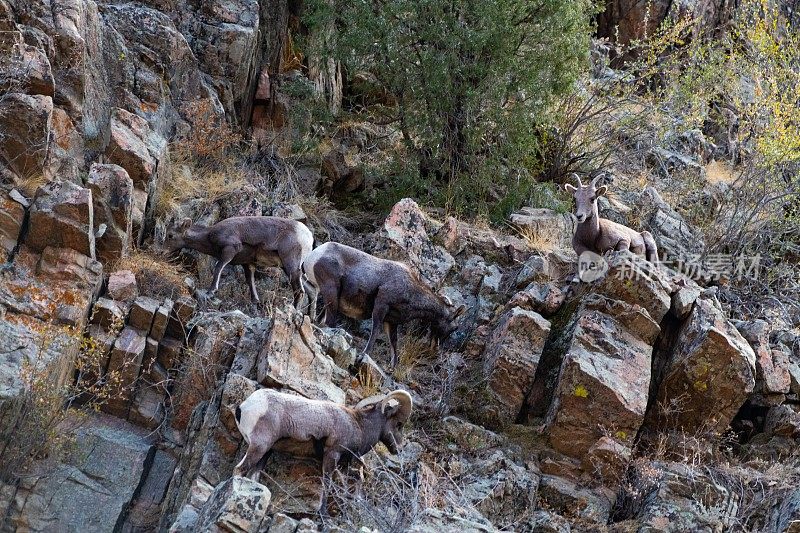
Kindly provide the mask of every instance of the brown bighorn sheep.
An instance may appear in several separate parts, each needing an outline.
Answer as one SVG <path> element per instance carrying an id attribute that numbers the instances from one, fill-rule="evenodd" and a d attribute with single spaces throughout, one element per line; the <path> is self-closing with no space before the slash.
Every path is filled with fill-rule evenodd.
<path id="1" fill-rule="evenodd" d="M 395 367 L 398 361 L 397 344 L 397 325 L 413 320 L 418 320 L 430 325 L 432 335 L 441 340 L 450 336 L 457 327 L 453 321 L 464 311 L 464 306 L 454 311 L 451 303 L 428 288 L 404 263 L 378 258 L 340 243 L 328 242 L 314 249 L 304 260 L 302 266 L 303 273 L 309 283 L 321 293 L 325 308 L 325 324 L 329 327 L 335 327 L 339 312 L 351 318 L 362 320 L 372 317 L 372 329 L 363 354 L 369 355 L 379 331 L 383 326 L 389 338 L 391 351 L 391 368 Z"/>
<path id="2" fill-rule="evenodd" d="M 244 216 L 225 219 L 209 227 L 193 223 L 188 217 L 168 228 L 164 245 L 172 253 L 189 248 L 217 258 L 210 295 L 218 291 L 221 273 L 227 264 L 242 265 L 248 282 L 252 299 L 258 303 L 259 297 L 255 286 L 254 273 L 256 267 L 281 266 L 288 277 L 294 293 L 294 304 L 296 309 L 304 293 L 300 268 L 302 260 L 313 248 L 313 233 L 303 224 L 293 220 L 268 216 Z"/>
<path id="3" fill-rule="evenodd" d="M 601 176 L 595 177 L 589 185 L 583 185 L 576 173 L 572 175 L 577 179 L 578 187 L 568 184 L 563 185 L 566 191 L 572 193 L 576 201 L 576 210 L 577 228 L 572 240 L 573 248 L 579 257 L 584 251 L 590 251 L 601 255 L 608 251 L 615 250 L 629 250 L 638 255 L 644 255 L 649 262 L 656 262 L 658 258 L 657 247 L 652 235 L 647 231 L 638 232 L 625 226 L 599 216 L 597 199 L 606 193 L 608 187 L 596 185 Z"/>
<path id="4" fill-rule="evenodd" d="M 258 389 L 235 409 L 236 424 L 248 447 L 244 457 L 234 470 L 234 475 L 253 476 L 263 467 L 273 446 L 279 439 L 288 438 L 300 441 L 313 441 L 322 454 L 322 470 L 325 475 L 330 474 L 340 462 L 346 463 L 365 454 L 378 442 L 383 442 L 392 453 L 397 453 L 403 440 L 402 429 L 405 422 L 409 419 L 413 404 L 411 396 L 404 390 L 396 390 L 386 395 L 374 396 L 363 400 L 352 408 L 328 401 L 314 400 L 270 389 Z"/>

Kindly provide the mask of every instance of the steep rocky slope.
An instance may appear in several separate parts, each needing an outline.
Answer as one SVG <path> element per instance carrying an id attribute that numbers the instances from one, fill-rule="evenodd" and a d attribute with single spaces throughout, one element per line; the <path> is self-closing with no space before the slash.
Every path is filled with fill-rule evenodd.
<path id="1" fill-rule="evenodd" d="M 341 71 L 336 62 L 310 57 L 302 74 L 290 35 L 300 5 L 272 0 L 107 2 L 84 0 L 0 0 L 0 160 L 2 171 L 0 242 L 7 260 L 0 272 L 0 447 L 0 510 L 3 531 L 315 531 L 319 529 L 402 531 L 590 531 L 789 530 L 800 517 L 796 439 L 800 437 L 800 338 L 796 326 L 728 316 L 713 286 L 700 286 L 687 275 L 617 251 L 606 257 L 608 270 L 591 283 L 575 282 L 576 258 L 568 243 L 575 219 L 552 210 L 525 208 L 510 217 L 513 233 L 494 230 L 421 209 L 412 198 L 397 203 L 386 218 L 346 221 L 302 197 L 319 189 L 337 195 L 357 189 L 363 178 L 352 159 L 391 134 L 352 124 L 332 135 L 332 148 L 315 160 L 297 160 L 289 193 L 263 189 L 269 181 L 258 166 L 236 193 L 200 206 L 189 198 L 165 214 L 160 194 L 182 172 L 171 141 L 223 117 L 252 133 L 257 154 L 270 154 L 270 166 L 291 152 L 292 132 L 311 117 L 293 112 L 299 83 L 334 112 L 342 103 Z M 384 257 L 404 260 L 466 312 L 452 340 L 433 350 L 412 330 L 402 331 L 401 365 L 392 377 L 382 373 L 388 359 L 383 338 L 373 360 L 355 365 L 367 331 L 356 322 L 337 329 L 322 328 L 291 308 L 286 280 L 273 272 L 258 280 L 267 303 L 249 304 L 240 272 L 227 272 L 218 299 L 197 298 L 209 277 L 209 260 L 190 254 L 182 269 L 141 252 L 157 250 L 168 217 L 188 214 L 208 222 L 235 214 L 273 214 L 306 220 L 320 241 L 337 239 Z M 410 390 L 416 405 L 403 451 L 395 457 L 380 445 L 351 476 L 333 480 L 331 518 L 316 513 L 322 488 L 319 462 L 308 446 L 282 442 L 257 482 L 230 476 L 246 449 L 233 421 L 234 406 L 261 385 L 351 405 L 367 395 L 400 387 Z M 703 246 L 698 233 L 651 187 L 625 195 L 663 250 L 674 258 Z M 80 393 L 65 417 L 50 416 L 30 405 L 44 392 L 64 386 Z M 27 455 L 20 429 L 58 421 L 36 439 L 70 436 L 57 453 Z M 690 148 L 673 156 L 699 167 Z M 604 215 L 624 219 L 624 211 L 608 204 Z"/>

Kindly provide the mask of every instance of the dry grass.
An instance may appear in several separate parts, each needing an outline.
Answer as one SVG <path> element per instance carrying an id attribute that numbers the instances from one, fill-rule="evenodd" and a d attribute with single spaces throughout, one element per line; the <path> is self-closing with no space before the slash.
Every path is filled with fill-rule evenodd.
<path id="1" fill-rule="evenodd" d="M 42 173 L 19 178 L 16 182 L 17 188 L 28 198 L 33 198 L 40 187 L 48 183 L 49 180 Z"/>
<path id="2" fill-rule="evenodd" d="M 210 162 L 195 158 L 190 152 L 180 148 L 175 148 L 171 153 L 171 172 L 169 178 L 161 180 L 156 211 L 157 216 L 166 216 L 176 211 L 180 205 L 192 200 L 199 200 L 208 205 L 222 200 L 246 189 L 250 186 L 242 168 L 238 166 L 236 158 L 231 158 L 221 161 Z"/>
<path id="3" fill-rule="evenodd" d="M 554 233 L 538 232 L 530 228 L 516 228 L 517 234 L 521 238 L 533 249 L 543 254 L 562 249 L 562 242 L 560 236 Z"/>
<path id="4" fill-rule="evenodd" d="M 116 262 L 110 271 L 123 270 L 129 270 L 135 274 L 140 293 L 157 299 L 172 298 L 189 295 L 189 291 L 186 287 L 184 281 L 190 274 L 177 264 L 162 257 L 145 252 L 137 250 Z"/>
<path id="5" fill-rule="evenodd" d="M 437 359 L 437 352 L 436 347 L 431 345 L 426 338 L 407 334 L 402 336 L 398 344 L 398 365 L 394 373 L 394 377 L 401 382 L 407 382 L 414 372 L 424 366 L 426 366 Z"/>

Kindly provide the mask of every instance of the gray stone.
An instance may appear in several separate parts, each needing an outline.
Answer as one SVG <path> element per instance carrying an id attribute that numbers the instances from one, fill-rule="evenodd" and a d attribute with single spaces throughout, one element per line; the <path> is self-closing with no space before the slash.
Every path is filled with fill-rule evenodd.
<path id="1" fill-rule="evenodd" d="M 233 477 L 217 487 L 202 510 L 198 520 L 198 527 L 199 531 L 218 532 L 235 531 L 245 533 L 257 533 L 270 503 L 271 493 L 266 487 L 262 485 L 243 477 Z"/>
<path id="2" fill-rule="evenodd" d="M 693 433 L 702 429 L 720 432 L 725 430 L 755 387 L 756 365 L 756 356 L 749 344 L 726 318 L 715 298 L 701 297 L 696 302 L 691 314 L 680 328 L 674 350 L 666 364 L 658 388 L 654 407 L 648 415 L 648 427 L 662 429 L 671 428 Z"/>
<path id="3" fill-rule="evenodd" d="M 573 519 L 581 519 L 600 524 L 604 524 L 608 521 L 615 498 L 612 491 L 593 490 L 583 487 L 572 481 L 563 478 L 547 475 L 542 475 L 539 486 L 539 502 L 546 505 L 545 509 L 552 510 Z"/>
<path id="4" fill-rule="evenodd" d="M 36 532 L 64 531 L 77 532 L 111 531 L 122 522 L 137 488 L 150 465 L 155 450 L 142 433 L 120 421 L 98 416 L 90 416 L 89 420 L 80 424 L 74 446 L 62 464 L 43 477 L 24 477 L 18 495 L 17 506 L 10 519 L 15 529 Z"/>
<path id="5" fill-rule="evenodd" d="M 159 303 L 154 299 L 144 296 L 139 296 L 132 305 L 128 316 L 128 325 L 146 334 L 150 331 L 154 316 L 159 307 Z"/>
<path id="6" fill-rule="evenodd" d="M 522 408 L 528 391 L 533 382 L 541 354 L 550 331 L 550 322 L 534 312 L 516 308 L 506 312 L 499 320 L 487 343 L 484 355 L 483 372 L 486 377 L 486 390 L 491 400 L 488 405 L 481 406 L 484 416 L 498 427 L 513 423 Z"/>
<path id="7" fill-rule="evenodd" d="M 107 292 L 110 298 L 119 301 L 129 303 L 133 302 L 138 297 L 138 288 L 135 276 L 132 271 L 126 270 L 112 272 L 109 276 L 107 287 Z"/>
<path id="8" fill-rule="evenodd" d="M 146 345 L 146 338 L 138 331 L 129 327 L 125 327 L 115 342 L 109 361 L 107 377 L 114 380 L 113 389 L 109 401 L 103 405 L 103 410 L 120 418 L 127 418 L 136 383 L 141 367 Z"/>
<path id="9" fill-rule="evenodd" d="M 384 230 L 388 238 L 397 245 L 406 253 L 409 261 L 419 272 L 422 278 L 434 286 L 438 285 L 455 265 L 453 257 L 443 248 L 434 244 L 429 237 L 427 226 L 434 224 L 413 200 L 406 198 L 396 204 L 384 222 Z"/>
<path id="10" fill-rule="evenodd" d="M 102 236 L 96 238 L 96 250 L 98 259 L 104 262 L 112 262 L 127 255 L 130 247 L 132 234 L 133 182 L 125 170 L 121 166 L 100 164 L 94 163 L 91 168 L 87 181 L 87 186 L 91 189 L 94 209 L 94 225 L 95 231 L 104 223 L 106 228 Z"/>
<path id="11" fill-rule="evenodd" d="M 651 375 L 651 348 L 661 330 L 642 307 L 592 294 L 585 297 L 569 323 L 553 343 L 554 349 L 564 351 L 554 395 L 547 414 L 547 432 L 553 449 L 570 456 L 580 458 L 608 431 L 612 431 L 616 439 L 630 447 L 644 419 L 647 406 Z"/>
<path id="12" fill-rule="evenodd" d="M 42 251 L 47 247 L 62 248 L 69 248 L 93 259 L 95 255 L 94 221 L 92 195 L 90 190 L 66 181 L 52 181 L 38 189 L 33 204 L 30 209 L 29 228 L 24 242 L 33 250 Z"/>
<path id="13" fill-rule="evenodd" d="M 159 306 L 154 315 L 152 325 L 150 331 L 149 336 L 157 341 L 161 341 L 164 337 L 169 322 L 169 318 L 172 312 L 173 302 L 171 299 L 165 299 L 163 303 Z"/>

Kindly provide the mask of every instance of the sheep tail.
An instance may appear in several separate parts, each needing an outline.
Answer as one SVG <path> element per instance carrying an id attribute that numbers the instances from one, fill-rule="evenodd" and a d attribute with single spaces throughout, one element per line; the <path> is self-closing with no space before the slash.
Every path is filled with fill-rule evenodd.
<path id="1" fill-rule="evenodd" d="M 644 241 L 646 258 L 648 261 L 655 264 L 659 261 L 657 246 L 655 241 L 651 233 L 647 231 L 643 231 L 641 234 Z"/>
<path id="2" fill-rule="evenodd" d="M 239 423 L 240 425 L 241 417 L 241 410 L 240 406 L 237 406 L 235 410 L 235 419 L 238 427 Z"/>

